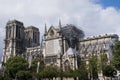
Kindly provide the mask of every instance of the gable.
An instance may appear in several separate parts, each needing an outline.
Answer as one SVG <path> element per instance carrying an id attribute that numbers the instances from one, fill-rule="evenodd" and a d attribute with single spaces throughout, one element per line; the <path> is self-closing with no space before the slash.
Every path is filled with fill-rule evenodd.
<path id="1" fill-rule="evenodd" d="M 50 38 L 51 36 L 51 38 L 57 36 L 57 32 L 55 28 L 52 26 L 51 26 L 48 31 L 47 35 L 46 36 Z"/>

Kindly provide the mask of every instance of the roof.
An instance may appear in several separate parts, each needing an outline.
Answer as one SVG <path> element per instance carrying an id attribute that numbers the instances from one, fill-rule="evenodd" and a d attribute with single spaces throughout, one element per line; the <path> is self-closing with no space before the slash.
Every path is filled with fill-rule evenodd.
<path id="1" fill-rule="evenodd" d="M 23 25 L 23 22 L 19 21 L 14 19 L 15 20 L 9 20 L 7 23 L 7 24 L 11 24 L 16 23 L 22 25 Z"/>
<path id="2" fill-rule="evenodd" d="M 106 38 L 116 38 L 117 41 L 118 39 L 119 38 L 117 34 L 103 34 L 105 35 L 101 35 L 89 37 L 82 39 L 79 41 L 81 42 L 93 40 Z"/>
<path id="3" fill-rule="evenodd" d="M 63 57 L 76 56 L 78 55 L 78 52 L 74 49 L 70 47 L 65 53 L 63 56 Z"/>
<path id="4" fill-rule="evenodd" d="M 28 26 L 28 27 L 24 29 L 28 30 L 27 29 L 35 30 L 39 31 L 40 30 L 36 27 L 32 26 Z"/>
<path id="5" fill-rule="evenodd" d="M 76 54 L 76 50 L 70 47 L 67 51 L 66 53 L 69 55 L 73 55 Z"/>
<path id="6" fill-rule="evenodd" d="M 66 38 L 68 39 L 72 37 L 81 38 L 85 37 L 84 36 L 84 32 L 83 31 L 79 29 L 75 26 L 71 24 L 69 24 L 61 28 L 62 31 L 61 31 Z"/>

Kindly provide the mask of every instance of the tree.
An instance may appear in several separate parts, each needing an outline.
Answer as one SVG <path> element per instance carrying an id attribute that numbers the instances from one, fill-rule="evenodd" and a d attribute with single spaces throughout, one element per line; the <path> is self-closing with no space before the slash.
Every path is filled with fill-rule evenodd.
<path id="1" fill-rule="evenodd" d="M 39 61 L 40 63 L 39 70 L 42 70 L 43 69 L 45 65 L 44 66 L 44 61 L 43 61 L 38 58 L 36 58 L 32 60 L 31 68 L 29 69 L 33 72 L 36 72 L 37 66 L 39 65 L 37 65 Z"/>
<path id="2" fill-rule="evenodd" d="M 94 56 L 89 57 L 89 67 L 90 79 L 93 78 L 94 79 L 98 79 L 98 62 L 97 55 L 92 55 Z"/>
<path id="3" fill-rule="evenodd" d="M 17 79 L 18 80 L 31 80 L 32 78 L 32 74 L 28 71 L 19 71 L 16 73 Z"/>
<path id="4" fill-rule="evenodd" d="M 114 58 L 115 57 L 119 57 L 120 55 L 120 41 L 116 42 L 116 43 L 113 47 L 113 52 L 112 50 L 113 53 Z"/>
<path id="5" fill-rule="evenodd" d="M 53 79 L 54 76 L 55 78 L 59 76 L 60 76 L 60 69 L 56 66 L 46 66 L 43 70 L 39 72 L 39 78 L 44 78 Z"/>
<path id="6" fill-rule="evenodd" d="M 80 58 L 79 68 L 78 66 L 77 75 L 78 76 L 80 80 L 88 80 L 88 72 L 86 62 L 85 60 L 81 60 Z"/>
<path id="7" fill-rule="evenodd" d="M 38 73 L 37 72 L 37 67 L 38 69 L 39 71 L 38 72 L 43 70 L 45 66 L 44 63 L 44 61 L 37 57 L 38 58 L 34 58 L 32 61 L 31 68 L 30 66 L 30 71 L 32 74 L 34 79 L 39 77 Z M 39 69 L 38 66 L 38 62 L 40 62 L 39 67 Z"/>
<path id="8" fill-rule="evenodd" d="M 67 71 L 63 71 L 62 73 L 64 75 L 61 77 L 70 78 L 70 77 L 74 78 L 78 77 L 78 70 L 71 70 Z"/>
<path id="9" fill-rule="evenodd" d="M 103 71 L 103 75 L 109 77 L 114 77 L 115 73 L 116 75 L 116 70 L 110 65 L 106 65 L 105 67 L 104 65 Z"/>
<path id="10" fill-rule="evenodd" d="M 115 68 L 120 71 L 120 41 L 119 41 L 114 45 L 113 50 L 113 56 L 112 63 Z"/>
<path id="11" fill-rule="evenodd" d="M 16 73 L 20 71 L 24 71 L 28 70 L 28 63 L 23 57 L 19 56 L 16 56 L 9 58 L 7 62 L 6 63 L 5 72 L 5 76 L 9 77 L 14 79 L 16 77 Z"/>
<path id="12" fill-rule="evenodd" d="M 115 68 L 120 71 L 120 55 L 119 57 L 115 57 L 112 59 L 112 63 Z"/>
<path id="13" fill-rule="evenodd" d="M 3 80 L 3 78 L 0 74 L 0 80 Z"/>
<path id="14" fill-rule="evenodd" d="M 105 80 L 105 76 L 107 76 L 102 73 L 105 72 L 105 68 L 108 62 L 107 54 L 103 53 L 101 53 L 99 57 L 98 55 L 98 61 L 99 59 L 98 64 L 98 69 L 99 73 L 103 74 L 103 76 L 104 80 Z"/>

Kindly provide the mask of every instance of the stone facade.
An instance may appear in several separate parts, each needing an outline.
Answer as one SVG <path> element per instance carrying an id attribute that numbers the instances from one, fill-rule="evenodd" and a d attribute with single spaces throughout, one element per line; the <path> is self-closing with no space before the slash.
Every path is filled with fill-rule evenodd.
<path id="1" fill-rule="evenodd" d="M 8 21 L 6 25 L 6 34 L 4 42 L 4 46 L 5 44 L 3 51 L 2 62 L 5 63 L 6 63 L 6 62 L 10 56 L 14 56 L 21 55 L 25 56 L 25 55 L 27 48 L 32 47 L 40 46 L 39 37 L 40 36 L 39 29 L 33 26 L 28 26 L 30 27 L 25 28 L 22 22 L 15 20 L 10 20 L 12 21 Z"/>
<path id="2" fill-rule="evenodd" d="M 104 35 L 94 36 L 90 38 L 91 37 L 89 37 L 85 39 L 80 40 L 79 48 L 79 52 L 82 57 L 84 58 L 88 56 L 97 55 L 104 53 L 107 54 L 108 59 L 111 60 L 112 56 L 112 49 L 115 44 L 116 41 L 117 43 L 118 39 L 118 35 L 114 34 L 106 34 Z"/>
<path id="3" fill-rule="evenodd" d="M 48 31 L 47 30 L 44 36 L 43 54 L 44 56 L 46 65 L 50 65 L 53 64 L 58 66 L 59 68 L 61 64 L 62 64 L 63 69 L 64 70 L 73 69 L 77 68 L 77 55 L 79 54 L 78 51 L 78 47 L 79 47 L 76 43 L 80 44 L 79 43 L 79 38 L 83 38 L 81 36 L 81 30 L 77 29 L 75 26 L 71 25 L 66 25 L 65 27 L 61 27 L 59 23 L 59 27 L 57 28 L 56 28 L 53 26 L 50 27 Z M 62 56 L 62 63 L 61 62 L 61 54 Z M 62 39 L 63 37 L 63 41 Z"/>
<path id="4" fill-rule="evenodd" d="M 25 31 L 25 41 L 26 47 L 33 47 L 41 45 L 40 44 L 39 40 L 40 36 L 39 38 L 40 34 L 39 29 L 33 26 L 28 26 L 30 27 L 25 28 L 24 33 Z"/>
<path id="5" fill-rule="evenodd" d="M 86 57 L 88 56 L 97 55 L 99 56 L 101 54 L 106 54 L 109 61 L 107 62 L 109 63 L 112 57 L 112 49 L 116 41 L 118 41 L 118 35 L 114 34 L 106 34 L 104 35 L 94 36 L 92 37 L 84 38 L 80 36 L 79 35 L 79 40 L 75 46 L 75 47 L 72 48 L 69 43 L 68 40 L 67 38 L 66 40 L 66 36 L 62 36 L 64 37 L 63 43 L 64 42 L 63 46 L 64 50 L 64 53 L 62 59 L 63 59 L 62 61 L 63 69 L 65 69 L 66 64 L 70 66 L 69 68 L 74 69 L 78 67 L 77 64 L 78 64 L 77 61 L 77 57 L 79 56 L 83 58 L 84 59 L 88 58 Z M 45 33 L 44 40 L 44 44 L 43 53 L 45 60 L 46 64 L 48 65 L 52 64 L 56 65 L 60 67 L 60 56 L 62 53 L 62 47 L 61 40 L 62 42 L 62 37 L 60 33 L 60 27 L 56 28 L 52 26 L 51 26 L 46 34 Z M 65 27 L 66 32 L 67 33 L 69 34 L 69 31 L 68 33 Z M 64 27 L 62 28 L 63 30 L 64 28 Z M 75 30 L 73 29 L 72 29 L 73 31 Z M 66 35 L 68 34 L 63 34 Z M 69 25 L 68 27 L 70 27 Z M 82 33 L 81 35 L 83 35 Z M 75 45 L 75 42 L 74 43 Z"/>
<path id="6" fill-rule="evenodd" d="M 37 47 L 33 47 L 27 48 L 25 55 L 26 61 L 27 59 L 29 63 L 29 67 L 31 67 L 32 60 L 36 58 L 40 58 L 38 59 L 43 60 L 43 56 L 42 51 L 40 46 L 35 46 Z"/>
<path id="7" fill-rule="evenodd" d="M 22 22 L 15 20 L 10 20 L 12 21 L 8 21 L 6 25 L 6 36 L 4 41 L 5 47 L 4 45 L 2 61 L 3 63 L 7 63 L 6 62 L 10 56 L 23 55 L 28 60 L 30 65 L 31 65 L 31 61 L 32 59 L 37 57 L 43 60 L 45 60 L 44 61 L 46 65 L 55 65 L 63 68 L 63 70 L 75 69 L 78 68 L 78 56 L 84 58 L 82 59 L 86 59 L 87 56 L 98 55 L 103 53 L 107 54 L 108 59 L 110 60 L 112 57 L 112 48 L 116 41 L 118 41 L 118 36 L 115 34 L 110 34 L 95 36 L 87 38 L 84 38 L 84 34 L 83 31 L 77 28 L 73 25 L 70 25 L 62 26 L 60 22 L 59 23 L 58 27 L 51 26 L 48 31 L 45 24 L 45 29 L 44 38 L 42 43 L 40 46 L 40 34 L 39 29 L 33 26 L 28 26 L 30 27 L 25 28 Z"/>

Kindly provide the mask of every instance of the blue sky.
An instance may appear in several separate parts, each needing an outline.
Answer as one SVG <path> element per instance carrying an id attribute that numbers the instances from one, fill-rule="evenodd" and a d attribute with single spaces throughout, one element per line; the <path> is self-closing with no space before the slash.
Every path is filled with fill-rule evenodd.
<path id="1" fill-rule="evenodd" d="M 109 34 L 113 33 L 114 34 L 118 34 L 120 37 L 120 0 L 50 0 L 48 3 L 48 0 L 8 0 L 0 0 L 0 55 L 2 55 L 2 50 L 4 46 L 4 44 L 3 40 L 5 37 L 5 26 L 7 21 L 9 20 L 16 19 L 24 23 L 25 28 L 26 27 L 30 25 L 32 25 L 39 28 L 42 36 L 44 31 L 44 27 L 45 23 L 47 24 L 47 28 L 49 28 L 51 25 L 58 26 L 58 22 L 60 18 L 61 19 L 62 25 L 69 24 L 73 24 L 84 31 L 87 38 L 88 37 L 98 35 Z"/>
<path id="2" fill-rule="evenodd" d="M 120 9 L 120 0 L 100 0 L 95 3 L 100 4 L 105 8 L 110 7 L 115 7 L 116 9 Z"/>

